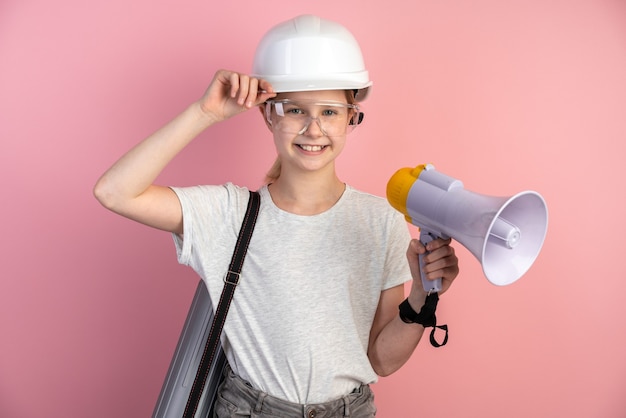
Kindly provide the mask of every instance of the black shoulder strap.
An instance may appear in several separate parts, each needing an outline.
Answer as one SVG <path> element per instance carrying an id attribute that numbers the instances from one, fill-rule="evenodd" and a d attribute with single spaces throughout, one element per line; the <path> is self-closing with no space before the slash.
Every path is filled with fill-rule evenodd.
<path id="1" fill-rule="evenodd" d="M 260 194 L 255 191 L 251 191 L 245 216 L 239 234 L 229 269 L 224 278 L 224 287 L 214 316 L 205 347 L 184 413 L 182 418 L 192 418 L 196 413 L 209 371 L 220 342 L 220 337 L 234 292 L 239 281 L 241 270 L 251 236 L 254 228 L 260 205 Z"/>

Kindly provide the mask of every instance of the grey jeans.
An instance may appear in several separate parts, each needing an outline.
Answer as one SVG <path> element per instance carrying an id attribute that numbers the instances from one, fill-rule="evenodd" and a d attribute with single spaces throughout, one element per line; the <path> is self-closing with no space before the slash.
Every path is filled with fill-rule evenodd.
<path id="1" fill-rule="evenodd" d="M 214 409 L 214 418 L 238 417 L 263 418 L 331 418 L 339 417 L 368 418 L 375 417 L 376 413 L 373 393 L 368 385 L 363 385 L 353 392 L 339 399 L 325 403 L 304 405 L 293 403 L 276 398 L 254 388 L 247 382 L 240 378 L 227 366 L 224 371 L 225 377 L 223 382 L 219 389 Z"/>

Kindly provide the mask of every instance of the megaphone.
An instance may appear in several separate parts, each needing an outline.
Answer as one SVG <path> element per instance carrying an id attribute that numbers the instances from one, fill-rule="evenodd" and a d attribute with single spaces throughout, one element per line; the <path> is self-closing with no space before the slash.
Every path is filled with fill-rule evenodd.
<path id="1" fill-rule="evenodd" d="M 392 206 L 405 215 L 406 220 L 420 228 L 420 241 L 425 244 L 437 238 L 453 238 L 469 250 L 481 263 L 485 277 L 494 285 L 503 286 L 515 282 L 527 272 L 539 254 L 546 235 L 548 215 L 545 201 L 539 193 L 532 191 L 521 192 L 511 197 L 496 197 L 484 195 L 465 190 L 462 182 L 437 171 L 431 163 L 413 168 L 401 168 L 390 179 L 387 186 L 387 199 Z M 426 279 L 422 273 L 422 283 L 426 292 L 439 292 L 441 288 L 441 278 L 433 281 Z M 420 255 L 420 267 L 424 263 Z"/>

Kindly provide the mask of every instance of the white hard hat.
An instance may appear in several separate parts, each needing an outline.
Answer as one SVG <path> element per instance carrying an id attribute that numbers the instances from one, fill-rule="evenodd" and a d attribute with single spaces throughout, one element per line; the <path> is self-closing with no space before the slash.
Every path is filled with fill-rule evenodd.
<path id="1" fill-rule="evenodd" d="M 277 93 L 320 90 L 354 90 L 356 102 L 362 101 L 368 96 L 371 84 L 368 72 L 365 68 L 361 50 L 354 36 L 343 26 L 335 22 L 312 15 L 302 15 L 273 27 L 264 36 L 257 47 L 254 59 L 252 75 L 269 81 Z"/>

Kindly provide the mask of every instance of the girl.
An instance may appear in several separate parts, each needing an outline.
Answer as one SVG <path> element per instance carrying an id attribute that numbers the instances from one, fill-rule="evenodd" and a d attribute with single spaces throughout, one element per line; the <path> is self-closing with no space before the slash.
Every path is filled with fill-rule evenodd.
<path id="1" fill-rule="evenodd" d="M 215 407 L 217 416 L 293 417 L 375 416 L 375 409 L 369 384 L 398 370 L 412 354 L 428 324 L 417 316 L 428 297 L 422 288 L 417 255 L 427 252 L 424 269 L 430 279 L 442 277 L 444 292 L 458 274 L 458 262 L 449 240 L 435 240 L 425 248 L 416 240 L 411 240 L 404 218 L 383 199 L 356 190 L 337 178 L 334 161 L 343 150 L 348 133 L 364 119 L 358 104 L 368 96 L 371 84 L 356 40 L 342 25 L 314 16 L 301 16 L 273 27 L 262 39 L 255 54 L 253 75 L 224 70 L 218 71 L 201 99 L 193 103 L 177 117 L 122 156 L 98 181 L 93 193 L 106 208 L 141 223 L 173 233 L 179 261 L 194 268 L 205 282 L 215 307 L 248 201 L 248 189 L 231 184 L 177 188 L 152 184 L 163 168 L 201 132 L 221 121 L 258 106 L 273 139 L 278 156 L 265 185 L 260 188 L 261 208 L 221 340 L 230 366 Z M 404 283 L 414 278 L 410 293 L 405 300 Z"/>

